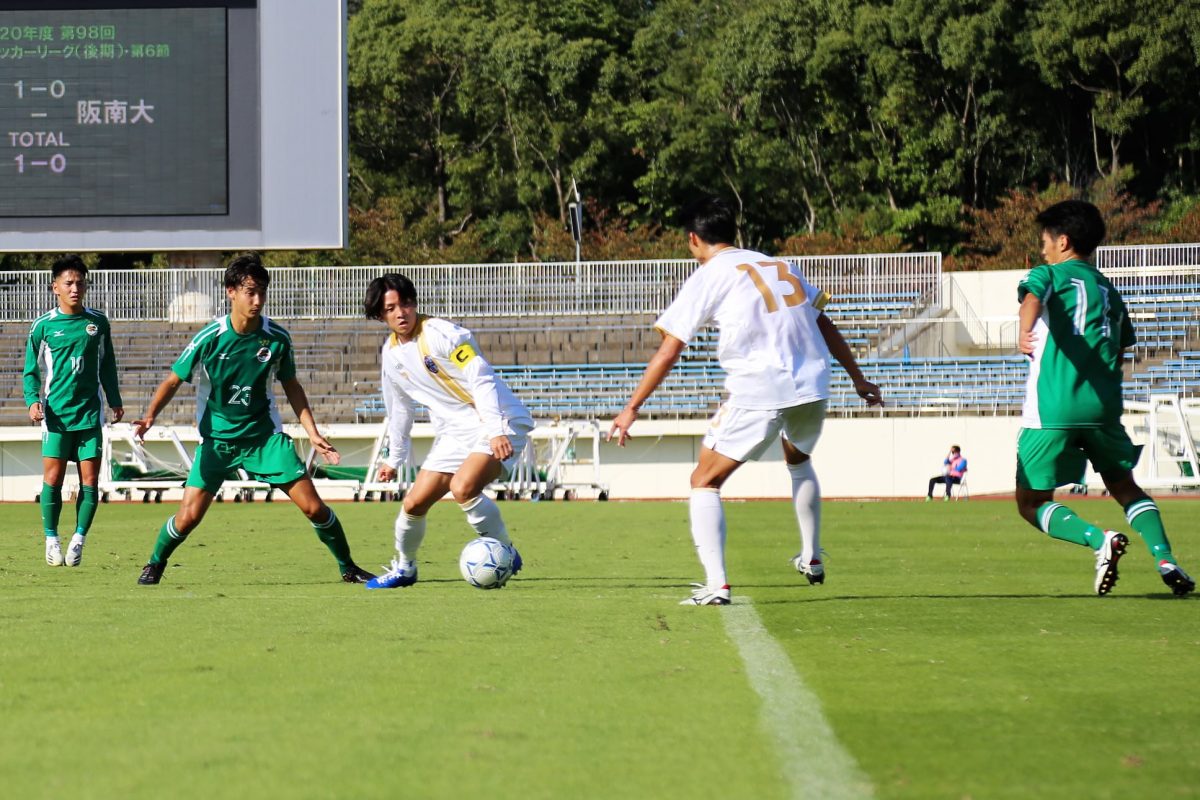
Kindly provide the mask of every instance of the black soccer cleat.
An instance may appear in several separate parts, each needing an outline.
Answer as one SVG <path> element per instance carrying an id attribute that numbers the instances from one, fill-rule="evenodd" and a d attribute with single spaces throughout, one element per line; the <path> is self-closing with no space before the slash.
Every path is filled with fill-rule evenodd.
<path id="1" fill-rule="evenodd" d="M 1176 564 L 1163 560 L 1158 567 L 1158 571 L 1165 585 L 1169 587 L 1176 596 L 1185 596 L 1195 590 L 1195 581 Z"/>
<path id="2" fill-rule="evenodd" d="M 341 574 L 342 580 L 347 583 L 358 584 L 364 584 L 376 577 L 375 575 L 364 570 L 355 564 L 351 564 L 349 568 Z"/>
<path id="3" fill-rule="evenodd" d="M 160 583 L 163 573 L 167 565 L 166 563 L 160 564 L 151 562 L 146 564 L 137 582 L 140 585 L 155 585 Z"/>

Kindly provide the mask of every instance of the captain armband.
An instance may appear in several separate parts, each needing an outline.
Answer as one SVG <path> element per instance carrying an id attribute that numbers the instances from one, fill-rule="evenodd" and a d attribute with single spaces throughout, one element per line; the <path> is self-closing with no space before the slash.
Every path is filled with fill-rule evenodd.
<path id="1" fill-rule="evenodd" d="M 468 343 L 464 343 L 453 350 L 450 354 L 450 359 L 454 364 L 460 368 L 464 367 L 477 355 L 472 346 Z"/>

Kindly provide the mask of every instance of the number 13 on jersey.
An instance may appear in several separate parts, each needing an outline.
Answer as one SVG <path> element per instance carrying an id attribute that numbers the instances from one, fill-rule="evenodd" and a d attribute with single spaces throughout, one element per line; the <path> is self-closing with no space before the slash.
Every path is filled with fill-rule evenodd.
<path id="1" fill-rule="evenodd" d="M 785 306 L 790 308 L 805 303 L 808 299 L 804 287 L 799 278 L 791 273 L 788 264 L 783 261 L 766 261 L 755 264 L 741 264 L 736 267 L 748 276 L 762 296 L 769 314 L 779 310 L 780 306 L 775 291 L 777 287 L 784 289 L 780 296 Z M 774 270 L 776 274 L 773 286 L 768 284 L 768 279 L 764 278 L 760 268 L 769 271 Z"/>

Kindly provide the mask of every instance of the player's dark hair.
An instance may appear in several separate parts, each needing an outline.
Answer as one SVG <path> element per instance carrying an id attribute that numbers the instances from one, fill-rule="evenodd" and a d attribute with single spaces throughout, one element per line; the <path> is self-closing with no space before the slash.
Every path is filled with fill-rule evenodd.
<path id="1" fill-rule="evenodd" d="M 417 292 L 415 286 L 410 279 L 400 273 L 390 273 L 378 277 L 372 280 L 367 289 L 363 305 L 365 316 L 369 319 L 382 319 L 384 298 L 388 291 L 396 291 L 401 301 L 413 303 L 417 303 Z"/>
<path id="2" fill-rule="evenodd" d="M 733 244 L 737 237 L 737 226 L 736 213 L 730 204 L 722 198 L 714 195 L 709 195 L 698 198 L 687 205 L 680 213 L 680 223 L 686 232 L 696 234 L 699 239 L 710 245 Z"/>
<path id="3" fill-rule="evenodd" d="M 268 271 L 262 264 L 260 255 L 256 253 L 247 253 L 235 257 L 227 266 L 224 276 L 224 285 L 226 289 L 238 288 L 248 279 L 252 279 L 259 287 L 264 288 L 269 287 L 270 279 Z"/>
<path id="4" fill-rule="evenodd" d="M 1099 209 L 1091 203 L 1080 200 L 1068 200 L 1054 204 L 1040 213 L 1035 219 L 1042 229 L 1053 237 L 1066 235 L 1076 253 L 1085 258 L 1090 257 L 1106 236 L 1106 227 Z"/>
<path id="5" fill-rule="evenodd" d="M 961 453 L 961 448 L 957 445 L 952 445 L 950 449 L 952 453 Z"/>
<path id="6" fill-rule="evenodd" d="M 81 257 L 75 254 L 69 254 L 60 257 L 53 262 L 51 273 L 53 282 L 63 273 L 69 271 L 74 271 L 79 273 L 82 277 L 86 278 L 89 271 Z"/>

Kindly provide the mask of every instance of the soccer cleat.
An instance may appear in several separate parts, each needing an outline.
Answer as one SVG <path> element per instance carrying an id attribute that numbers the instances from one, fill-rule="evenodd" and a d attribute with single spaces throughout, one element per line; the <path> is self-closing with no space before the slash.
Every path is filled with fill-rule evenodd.
<path id="1" fill-rule="evenodd" d="M 680 602 L 680 605 L 692 606 L 713 605 L 729 605 L 731 601 L 731 590 L 729 584 L 717 589 L 711 589 L 703 584 L 691 584 L 695 588 L 690 597 Z"/>
<path id="2" fill-rule="evenodd" d="M 1195 590 L 1195 581 L 1176 564 L 1163 560 L 1158 564 L 1158 571 L 1165 585 L 1169 587 L 1176 596 L 1185 596 Z"/>
<path id="3" fill-rule="evenodd" d="M 523 560 L 516 548 L 510 545 L 514 555 L 512 569 L 510 577 L 514 576 L 523 568 Z"/>
<path id="4" fill-rule="evenodd" d="M 1128 544 L 1128 539 L 1124 534 L 1113 531 L 1104 531 L 1105 540 L 1103 544 L 1096 552 L 1096 575 L 1094 588 L 1097 595 L 1102 596 L 1109 593 L 1118 580 L 1118 562 L 1124 554 Z"/>
<path id="5" fill-rule="evenodd" d="M 140 585 L 155 585 L 159 583 L 167 565 L 166 563 L 159 564 L 152 562 L 148 562 L 145 566 L 137 582 Z"/>
<path id="6" fill-rule="evenodd" d="M 802 559 L 802 554 L 799 554 L 792 559 L 792 563 L 796 570 L 807 578 L 809 585 L 819 584 L 823 584 L 825 580 L 825 571 L 823 563 L 819 558 L 815 558 L 806 564 Z"/>
<path id="7" fill-rule="evenodd" d="M 342 574 L 341 578 L 343 582 L 350 583 L 364 584 L 376 578 L 375 575 L 364 570 L 355 564 L 351 563 L 349 567 Z"/>
<path id="8" fill-rule="evenodd" d="M 47 536 L 45 539 L 45 556 L 47 564 L 51 566 L 60 566 L 64 564 L 64 558 L 61 549 L 59 537 L 55 536 Z"/>
<path id="9" fill-rule="evenodd" d="M 81 564 L 83 548 L 86 540 L 82 534 L 75 533 L 70 541 L 65 560 L 66 565 L 72 567 L 76 567 Z"/>
<path id="10" fill-rule="evenodd" d="M 411 586 L 417 582 L 418 574 L 418 564 L 414 561 L 401 562 L 395 558 L 382 574 L 368 580 L 365 585 L 365 589 L 391 589 Z"/>

